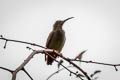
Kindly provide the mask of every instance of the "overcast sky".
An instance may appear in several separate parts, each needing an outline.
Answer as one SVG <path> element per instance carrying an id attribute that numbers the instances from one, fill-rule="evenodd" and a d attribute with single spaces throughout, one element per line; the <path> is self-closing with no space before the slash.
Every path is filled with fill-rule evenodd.
<path id="1" fill-rule="evenodd" d="M 84 50 L 87 50 L 83 57 L 83 60 L 89 60 L 107 63 L 120 64 L 120 1 L 118 0 L 0 0 L 0 35 L 2 35 L 7 38 L 25 41 L 32 42 L 39 44 L 43 46 L 45 45 L 47 37 L 51 30 L 53 25 L 56 20 L 63 20 L 69 17 L 75 17 L 75 18 L 68 21 L 63 25 L 63 27 L 66 33 L 66 42 L 64 47 L 62 51 L 63 55 L 70 58 L 74 58 L 78 53 Z M 7 47 L 5 50 L 3 49 L 4 43 L 5 42 L 0 40 L 0 66 L 8 68 L 13 69 L 13 70 L 21 64 L 31 52 L 31 51 L 27 50 L 25 46 L 29 46 L 35 49 L 40 49 L 42 48 L 38 48 L 28 45 L 27 45 L 16 43 L 8 42 Z M 44 80 L 51 74 L 55 71 L 57 70 L 57 63 L 55 63 L 51 66 L 47 66 L 45 62 L 44 61 L 44 55 L 36 55 L 25 67 L 35 80 Z M 115 67 L 104 66 L 92 64 L 83 64 L 83 62 L 80 66 L 89 74 L 93 73 L 96 70 L 102 70 L 101 74 L 97 75 L 98 77 L 99 75 L 99 80 L 119 80 L 120 78 L 120 71 L 116 72 L 114 68 Z M 70 77 L 68 72 L 65 70 L 54 76 L 49 80 L 79 80 L 74 75 Z M 11 74 L 5 71 L 1 70 L 0 71 L 0 79 L 5 80 L 11 80 Z M 20 72 L 17 76 L 17 80 L 30 80 L 24 72 Z M 117 68 L 120 70 L 120 67 Z"/>

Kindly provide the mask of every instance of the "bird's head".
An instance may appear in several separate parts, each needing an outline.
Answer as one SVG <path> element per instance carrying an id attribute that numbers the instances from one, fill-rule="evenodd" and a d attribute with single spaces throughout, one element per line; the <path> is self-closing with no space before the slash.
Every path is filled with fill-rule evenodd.
<path id="1" fill-rule="evenodd" d="M 53 26 L 53 30 L 62 29 L 63 24 L 67 21 L 75 17 L 71 17 L 69 18 L 68 18 L 64 20 L 57 20 Z"/>

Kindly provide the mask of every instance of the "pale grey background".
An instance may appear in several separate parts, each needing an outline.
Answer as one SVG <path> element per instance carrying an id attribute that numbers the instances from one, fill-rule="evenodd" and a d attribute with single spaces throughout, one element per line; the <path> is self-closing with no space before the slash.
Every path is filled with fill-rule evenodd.
<path id="1" fill-rule="evenodd" d="M 111 63 L 120 63 L 120 8 L 120 1 L 118 0 L 0 0 L 0 34 L 1 34 L 8 38 L 13 39 L 21 40 L 31 42 L 33 42 L 44 46 L 48 35 L 51 30 L 52 30 L 52 26 L 56 20 L 61 19 L 65 19 L 69 17 L 75 17 L 75 18 L 65 23 L 64 28 L 65 29 L 67 38 L 66 43 L 62 52 L 67 57 L 74 58 L 80 51 L 84 50 L 88 50 L 84 55 L 83 60 L 91 60 L 100 62 Z M 3 50 L 4 41 L 0 41 L 0 66 L 6 67 L 7 68 L 14 69 L 20 65 L 23 61 L 30 53 L 31 51 L 27 50 L 25 47 L 29 45 L 18 44 L 20 43 L 14 43 L 8 42 L 7 47 L 7 49 Z M 42 55 L 37 55 L 28 63 L 29 64 L 25 67 L 35 80 L 44 80 L 52 73 L 57 70 L 57 65 L 55 62 L 53 66 L 47 66 L 45 62 L 44 61 L 44 56 Z M 102 70 L 102 73 L 98 75 L 100 77 L 99 80 L 119 80 L 120 78 L 120 71 L 116 72 L 113 67 L 105 66 L 90 64 L 81 64 L 81 67 L 88 72 L 91 73 L 95 70 L 98 69 Z M 69 77 L 69 73 L 65 69 L 64 71 L 52 77 L 50 80 L 80 80 L 75 77 L 76 76 Z M 5 80 L 11 80 L 11 74 L 5 71 L 1 70 L 0 71 L 0 79 Z M 29 80 L 25 73 L 21 72 L 17 75 L 17 80 Z M 120 70 L 120 67 L 117 68 Z M 36 48 L 34 49 L 38 49 L 40 48 Z"/>

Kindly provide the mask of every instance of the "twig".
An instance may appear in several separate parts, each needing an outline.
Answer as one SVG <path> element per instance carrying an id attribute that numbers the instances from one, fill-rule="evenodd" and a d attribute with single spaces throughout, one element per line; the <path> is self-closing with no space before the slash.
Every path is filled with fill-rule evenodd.
<path id="1" fill-rule="evenodd" d="M 11 72 L 13 75 L 12 80 L 15 80 L 16 78 L 16 76 L 17 72 L 18 72 L 24 68 L 24 67 L 30 60 L 35 54 L 40 53 L 44 53 L 46 56 L 45 51 L 49 53 L 49 52 L 53 52 L 63 59 L 70 63 L 71 64 L 83 73 L 88 80 L 91 80 L 89 76 L 88 76 L 86 72 L 83 71 L 85 70 L 83 70 L 78 66 L 74 63 L 71 61 L 78 61 L 86 63 L 91 63 L 105 65 L 109 66 L 113 66 L 114 67 L 116 71 L 118 71 L 117 66 L 120 66 L 120 64 L 112 64 L 104 63 L 89 61 L 78 60 L 66 58 L 64 56 L 60 55 L 62 53 L 59 53 L 56 51 L 48 49 L 47 48 L 37 44 L 33 43 L 27 42 L 16 40 L 15 40 L 4 38 L 1 34 L 0 38 L 1 40 L 5 40 L 6 41 L 4 46 L 5 48 L 8 41 L 21 43 L 28 44 L 39 47 L 46 49 L 47 50 L 37 50 L 37 53 L 36 51 L 32 51 L 34 52 L 30 54 L 32 55 L 29 55 L 29 56 L 18 68 L 14 71 L 11 70 L 6 68 L 0 67 L 1 69 Z"/>
<path id="2" fill-rule="evenodd" d="M 33 79 L 24 68 L 27 63 L 32 59 L 34 55 L 40 53 L 45 54 L 52 57 L 53 58 L 52 56 L 47 53 L 52 52 L 54 51 L 52 50 L 48 49 L 50 50 L 45 51 L 47 50 L 36 50 L 31 53 L 26 59 L 25 61 L 24 59 L 24 61 L 19 67 L 14 70 L 14 71 L 6 68 L 0 67 L 2 69 L 3 69 L 12 73 L 12 80 L 16 80 L 16 76 L 19 71 L 22 70 L 28 75 L 31 80 L 33 80 Z M 63 65 L 61 63 L 61 67 L 62 66 L 71 73 L 75 74 L 76 76 L 78 75 L 67 68 Z M 56 60 L 54 60 L 57 62 L 60 62 Z"/>
<path id="3" fill-rule="evenodd" d="M 66 67 L 61 63 L 60 65 L 65 69 L 69 71 L 70 73 L 71 75 L 71 73 L 75 75 L 81 79 L 81 75 L 77 75 L 77 74 Z M 59 65 L 59 61 L 57 61 L 53 56 L 49 55 L 49 53 L 48 52 L 44 50 L 44 53 L 53 59 L 54 59 L 54 61 L 58 62 Z M 48 80 L 50 77 L 47 78 L 47 79 Z"/>
<path id="4" fill-rule="evenodd" d="M 43 53 L 43 50 L 36 50 L 38 51 L 34 51 L 27 57 L 26 61 L 25 59 L 24 61 L 19 67 L 14 70 L 14 71 L 6 68 L 0 67 L 2 69 L 8 71 L 12 73 L 12 80 L 16 80 L 16 74 L 21 70 L 22 70 L 32 79 L 30 80 L 34 80 L 32 78 L 27 72 L 24 68 L 25 65 L 32 59 L 34 55 L 39 53 Z"/>
<path id="5" fill-rule="evenodd" d="M 47 48 L 40 45 L 33 43 L 22 41 L 10 39 L 5 38 L 2 36 L 0 36 L 1 41 L 2 40 L 5 40 L 6 42 L 11 41 L 9 42 L 15 42 L 27 44 L 34 46 L 40 47 L 45 49 Z M 6 48 L 6 43 L 5 44 L 4 48 L 5 46 Z"/>
<path id="6" fill-rule="evenodd" d="M 19 71 L 23 69 L 26 64 L 32 59 L 35 54 L 42 53 L 44 51 L 42 50 L 36 50 L 38 51 L 34 51 L 26 58 L 28 59 L 24 60 L 24 62 L 14 71 L 12 76 L 12 80 L 16 80 L 16 75 Z"/>
<path id="7" fill-rule="evenodd" d="M 52 52 L 53 52 L 62 58 L 67 61 L 74 66 L 84 74 L 88 80 L 91 80 L 89 76 L 88 76 L 86 72 L 83 71 L 85 70 L 83 70 L 74 63 L 72 62 L 68 59 L 61 55 L 58 55 L 60 54 L 56 51 L 52 50 Z M 48 49 L 44 47 L 36 44 L 22 41 L 15 40 L 4 38 L 1 34 L 1 38 L 0 39 L 8 41 L 16 42 L 28 44 L 35 46 L 42 47 L 40 48 Z M 23 68 L 21 68 L 22 65 L 26 65 L 28 63 L 24 63 L 22 64 L 21 65 L 21 66 L 17 68 L 15 72 L 13 72 L 14 76 L 13 79 L 11 80 L 16 80 L 14 78 L 16 78 L 16 73 Z M 24 62 L 26 62 L 25 60 Z M 49 52 L 49 51 L 48 50 L 48 52 Z M 51 52 L 51 51 L 50 50 L 50 52 Z M 32 54 L 32 56 L 33 56 L 33 55 Z M 29 58 L 28 57 L 28 59 L 29 59 Z M 29 60 L 28 61 L 29 63 Z"/>
<path id="8" fill-rule="evenodd" d="M 15 72 L 14 71 L 3 67 L 0 67 L 0 69 L 6 70 L 7 71 L 11 73 Z"/>
<path id="9" fill-rule="evenodd" d="M 82 62 L 87 63 L 99 64 L 109 66 L 113 66 L 114 67 L 116 71 L 118 71 L 117 66 L 120 66 L 120 64 L 112 64 L 99 62 L 91 61 L 79 60 L 71 59 L 71 61 L 78 61 Z"/>
<path id="10" fill-rule="evenodd" d="M 92 80 L 90 78 L 85 71 L 78 66 L 74 63 L 68 58 L 63 57 L 65 56 L 59 55 L 62 54 L 57 52 L 57 51 L 49 49 L 46 49 L 46 50 L 48 53 L 52 51 L 53 52 L 60 57 L 71 64 L 79 70 L 79 71 L 83 73 L 85 77 L 89 80 Z"/>
<path id="11" fill-rule="evenodd" d="M 24 59 L 24 61 L 19 67 L 14 70 L 14 71 L 6 68 L 0 67 L 2 69 L 8 71 L 12 73 L 12 80 L 16 80 L 16 76 L 19 71 L 22 70 L 28 75 L 31 80 L 33 80 L 33 79 L 24 68 L 25 65 L 32 59 L 35 54 L 41 53 L 45 52 L 42 50 L 36 50 L 38 51 L 33 51 L 26 59 L 25 61 Z"/>

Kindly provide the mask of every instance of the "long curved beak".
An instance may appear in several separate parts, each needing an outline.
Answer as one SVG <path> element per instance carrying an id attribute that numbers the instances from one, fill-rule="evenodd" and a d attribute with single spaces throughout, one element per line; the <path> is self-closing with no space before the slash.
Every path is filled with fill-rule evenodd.
<path id="1" fill-rule="evenodd" d="M 66 21 L 71 19 L 75 17 L 71 17 L 64 20 L 65 23 Z"/>

